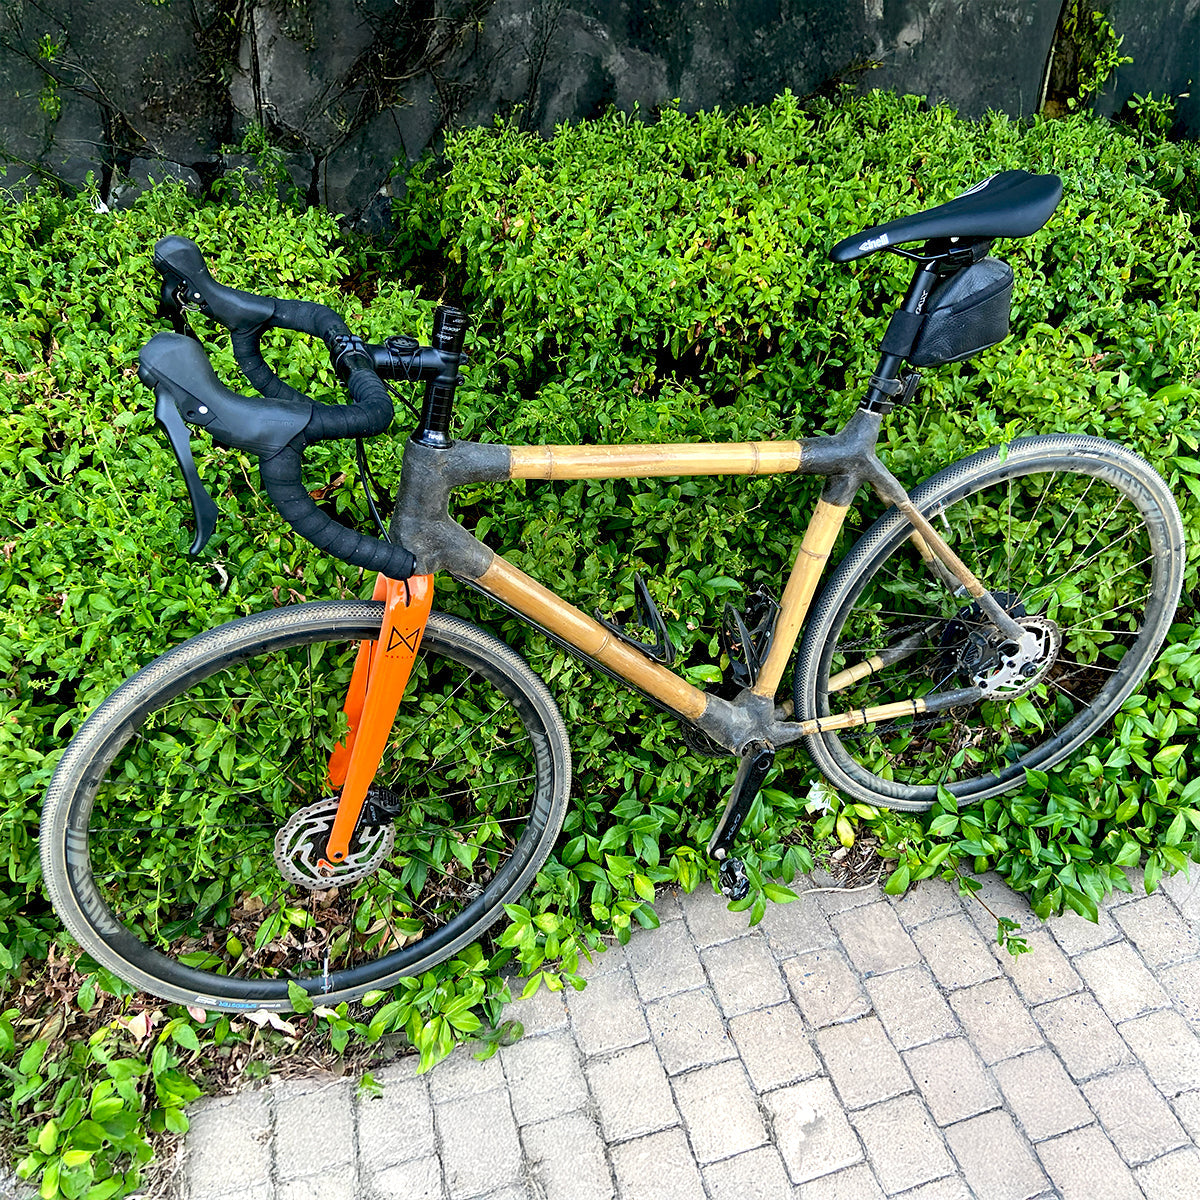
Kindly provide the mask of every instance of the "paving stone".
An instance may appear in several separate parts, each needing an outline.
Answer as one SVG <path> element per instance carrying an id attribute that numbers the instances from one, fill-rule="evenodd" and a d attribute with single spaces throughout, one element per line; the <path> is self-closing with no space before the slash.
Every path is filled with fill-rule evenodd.
<path id="1" fill-rule="evenodd" d="M 523 1039 L 509 1047 L 502 1048 L 499 1055 L 507 1081 L 514 1115 L 518 1125 L 529 1125 L 588 1106 L 589 1097 L 575 1042 L 566 1034 Z"/>
<path id="2" fill-rule="evenodd" d="M 719 1012 L 707 990 L 683 993 L 657 1001 L 647 1007 L 647 1017 L 654 1042 L 666 1071 L 672 1075 L 697 1067 L 737 1057 L 737 1051 L 727 1034 Z"/>
<path id="3" fill-rule="evenodd" d="M 920 954 L 892 907 L 887 902 L 878 902 L 834 915 L 830 921 L 853 965 L 862 976 L 868 977 L 915 965 L 920 961 Z"/>
<path id="4" fill-rule="evenodd" d="M 1094 1124 L 1039 1144 L 1037 1152 L 1056 1189 L 1056 1195 L 1062 1200 L 1143 1200 L 1143 1196 L 1131 1172 L 1098 1125 Z"/>
<path id="5" fill-rule="evenodd" d="M 1029 1145 L 1021 1136 L 1008 1113 L 997 1111 L 983 1114 L 951 1126 L 943 1132 L 968 1184 L 976 1196 L 990 1200 L 1029 1200 L 1047 1190 L 1047 1181 Z"/>
<path id="6" fill-rule="evenodd" d="M 681 898 L 684 918 L 697 946 L 702 949 L 718 943 L 751 935 L 747 912 L 730 912 L 728 908 L 729 901 L 722 895 L 713 891 L 708 885 L 702 884 L 696 891 Z"/>
<path id="7" fill-rule="evenodd" d="M 581 954 L 579 965 L 579 974 L 590 980 L 600 976 L 615 973 L 628 967 L 624 949 L 618 942 L 603 942 L 601 948 L 591 949 L 591 960 Z"/>
<path id="8" fill-rule="evenodd" d="M 393 1081 L 411 1080 L 421 1078 L 418 1074 L 417 1070 L 420 1060 L 419 1054 L 412 1052 L 408 1052 L 378 1068 L 374 1068 L 370 1073 L 375 1081 L 381 1084 Z"/>
<path id="9" fill-rule="evenodd" d="M 526 1038 L 567 1029 L 569 1020 L 565 994 L 562 990 L 554 992 L 542 984 L 531 998 L 523 1000 L 518 998 L 504 1007 L 501 1020 L 517 1020 L 522 1024 Z M 519 997 L 525 981 L 517 979 L 509 982 L 514 994 Z"/>
<path id="10" fill-rule="evenodd" d="M 1196 1143 L 1200 1145 L 1200 1090 L 1186 1092 L 1174 1097 L 1172 1104 L 1175 1114 Z"/>
<path id="11" fill-rule="evenodd" d="M 505 1087 L 503 1070 L 498 1055 L 483 1061 L 474 1058 L 475 1047 L 461 1045 L 428 1072 L 430 1094 L 435 1103 L 450 1101 Z"/>
<path id="12" fill-rule="evenodd" d="M 1135 1175 L 1147 1200 L 1193 1200 L 1200 1192 L 1200 1150 L 1193 1146 L 1175 1152 L 1137 1169 Z"/>
<path id="13" fill-rule="evenodd" d="M 1001 917 L 1017 922 L 1027 931 L 1037 931 L 1043 924 L 1033 911 L 1027 896 L 1012 889 L 1003 878 L 994 872 L 987 872 L 976 877 L 980 889 L 964 899 L 963 907 L 988 943 L 994 942 L 997 918 Z"/>
<path id="14" fill-rule="evenodd" d="M 959 1033 L 957 1020 L 933 979 L 927 967 L 920 965 L 869 979 L 864 983 L 876 1012 L 897 1049 L 904 1050 L 923 1043 Z"/>
<path id="15" fill-rule="evenodd" d="M 614 1190 L 603 1141 L 594 1122 L 582 1113 L 572 1113 L 523 1128 L 521 1135 L 528 1167 L 545 1200 L 612 1200 Z"/>
<path id="16" fill-rule="evenodd" d="M 443 1186 L 441 1165 L 436 1157 L 427 1157 L 390 1166 L 370 1177 L 366 1195 L 373 1200 L 443 1200 L 446 1194 Z"/>
<path id="17" fill-rule="evenodd" d="M 964 914 L 939 919 L 920 926 L 913 930 L 912 937 L 940 985 L 949 989 L 964 988 L 1000 976 L 1000 970 L 986 943 L 982 939 L 971 921 Z"/>
<path id="18" fill-rule="evenodd" d="M 846 889 L 837 885 L 831 876 L 822 871 L 814 871 L 810 877 L 814 885 L 812 890 L 824 912 L 830 916 L 861 905 L 874 903 L 883 898 L 882 888 L 878 883 Z"/>
<path id="19" fill-rule="evenodd" d="M 775 1143 L 781 1154 L 792 1182 L 798 1184 L 817 1179 L 863 1160 L 862 1148 L 829 1081 L 822 1077 L 771 1092 L 763 1098 L 771 1114 Z"/>
<path id="20" fill-rule="evenodd" d="M 870 1016 L 851 1023 L 832 1026 L 819 1031 L 816 1037 L 816 1046 L 845 1106 L 850 1109 L 860 1108 L 912 1090 L 912 1082 L 900 1057 L 890 1043 L 878 1018 Z"/>
<path id="21" fill-rule="evenodd" d="M 1014 984 L 1027 1005 L 1038 1005 L 1082 990 L 1083 983 L 1065 955 L 1047 932 L 1040 930 L 1031 930 L 1024 935 L 1030 951 L 1013 957 L 1004 947 L 993 946 L 993 952 L 1004 973 Z"/>
<path id="22" fill-rule="evenodd" d="M 719 1005 L 726 1018 L 780 1003 L 788 998 L 788 993 L 776 962 L 765 940 L 758 938 L 744 938 L 711 947 L 702 953 L 703 963 Z"/>
<path id="23" fill-rule="evenodd" d="M 1200 1029 L 1200 958 L 1162 969 L 1157 972 L 1158 978 L 1175 1003 L 1176 1007 L 1195 1028 Z"/>
<path id="24" fill-rule="evenodd" d="M 1043 1045 L 1041 1034 L 1008 981 L 999 978 L 955 993 L 950 998 L 950 1002 L 974 1047 L 988 1065 Z"/>
<path id="25" fill-rule="evenodd" d="M 865 1163 L 859 1164 L 801 1185 L 791 1193 L 785 1191 L 777 1192 L 778 1196 L 785 1197 L 791 1194 L 797 1200 L 883 1200 L 884 1194 L 870 1167 Z"/>
<path id="26" fill-rule="evenodd" d="M 188 1156 L 185 1169 L 185 1177 L 191 1195 L 196 1198 L 248 1193 L 271 1185 L 271 1109 L 269 1093 L 249 1091 L 227 1099 L 201 1101 L 189 1108 Z"/>
<path id="27" fill-rule="evenodd" d="M 734 1061 L 695 1070 L 672 1080 L 676 1103 L 683 1120 L 696 1161 L 703 1164 L 735 1156 L 768 1142 L 767 1132 L 742 1065 Z"/>
<path id="28" fill-rule="evenodd" d="M 1112 909 L 1133 902 L 1148 895 L 1145 887 L 1144 872 L 1142 867 L 1124 869 L 1124 874 L 1129 886 L 1127 890 L 1115 889 L 1101 902 L 1105 908 Z"/>
<path id="29" fill-rule="evenodd" d="M 1046 926 L 1064 953 L 1072 957 L 1110 943 L 1123 936 L 1112 917 L 1105 909 L 1099 909 L 1097 922 L 1093 922 L 1082 916 L 1071 911 L 1050 919 Z"/>
<path id="30" fill-rule="evenodd" d="M 660 923 L 682 919 L 683 914 L 682 905 L 682 898 L 684 894 L 679 887 L 669 886 L 659 886 L 653 906 Z"/>
<path id="31" fill-rule="evenodd" d="M 610 1155 L 617 1180 L 619 1200 L 706 1200 L 703 1183 L 683 1130 L 677 1127 L 610 1148 Z"/>
<path id="32" fill-rule="evenodd" d="M 1200 923 L 1200 873 L 1193 868 L 1190 872 L 1190 878 L 1183 872 L 1179 872 L 1162 878 L 1159 888 L 1172 899 L 1184 919 L 1194 924 Z"/>
<path id="33" fill-rule="evenodd" d="M 935 1121 L 940 1125 L 950 1124 L 999 1106 L 1002 1098 L 967 1039 L 957 1037 L 938 1040 L 910 1050 L 903 1055 L 904 1062 L 926 1101 Z"/>
<path id="34" fill-rule="evenodd" d="M 924 1185 L 906 1192 L 896 1200 L 981 1200 L 967 1186 L 961 1176 L 956 1175 Z"/>
<path id="35" fill-rule="evenodd" d="M 800 890 L 797 882 L 792 884 L 793 889 L 800 892 L 797 900 L 783 904 L 769 904 L 757 929 L 762 931 L 774 953 L 782 960 L 812 950 L 832 946 L 836 940 L 825 914 L 810 889 Z"/>
<path id="36" fill-rule="evenodd" d="M 1086 1079 L 1117 1066 L 1130 1057 L 1130 1052 L 1113 1024 L 1089 994 L 1076 994 L 1038 1007 L 1033 1011 L 1038 1024 L 1074 1079 Z"/>
<path id="37" fill-rule="evenodd" d="M 359 1094 L 355 1104 L 358 1130 L 359 1161 L 364 1171 L 378 1171 L 404 1161 L 436 1153 L 432 1107 L 425 1078 L 401 1078 L 382 1081 L 380 1094 L 373 1096 Z"/>
<path id="38" fill-rule="evenodd" d="M 699 956 L 686 924 L 681 919 L 652 930 L 637 930 L 626 947 L 626 954 L 639 995 L 644 1003 L 677 992 L 706 986 L 707 981 Z"/>
<path id="39" fill-rule="evenodd" d="M 1108 1016 L 1117 1023 L 1150 1011 L 1170 1007 L 1170 999 L 1130 944 L 1124 941 L 1074 957 L 1073 964 Z"/>
<path id="40" fill-rule="evenodd" d="M 1135 1055 L 1145 1067 L 1156 1088 L 1168 1097 L 1193 1089 L 1200 1078 L 1200 1040 L 1180 1014 L 1173 1011 L 1163 1011 L 1125 1022 L 1120 1027 L 1120 1033 Z"/>
<path id="41" fill-rule="evenodd" d="M 870 1011 L 870 1004 L 860 985 L 857 974 L 851 970 L 842 954 L 837 949 L 824 949 L 805 953 L 784 963 L 784 973 L 792 995 L 808 1023 L 817 1027 L 854 1019 Z"/>
<path id="42" fill-rule="evenodd" d="M 797 1008 L 789 1003 L 741 1015 L 729 1022 L 729 1030 L 755 1089 L 760 1093 L 774 1089 L 820 1073 L 822 1068 L 809 1042 L 804 1023 Z"/>
<path id="43" fill-rule="evenodd" d="M 902 924 L 909 929 L 934 919 L 960 914 L 963 910 L 962 901 L 956 888 L 939 878 L 930 878 L 912 885 L 902 897 L 888 897 Z"/>
<path id="44" fill-rule="evenodd" d="M 523 1183 L 506 1186 L 495 1192 L 490 1193 L 480 1200 L 543 1200 L 541 1194 L 535 1190 L 532 1184 Z"/>
<path id="45" fill-rule="evenodd" d="M 712 1163 L 703 1168 L 702 1174 L 711 1200 L 776 1200 L 791 1196 L 792 1191 L 782 1159 L 774 1146 L 763 1146 L 720 1162 Z M 824 1200 L 831 1200 L 827 1193 Z"/>
<path id="46" fill-rule="evenodd" d="M 360 1193 L 357 1175 L 353 1168 L 343 1168 L 340 1172 L 328 1171 L 322 1174 L 280 1181 L 275 1191 L 275 1200 L 359 1200 Z M 441 1197 L 439 1171 L 438 1190 L 435 1195 Z"/>
<path id="47" fill-rule="evenodd" d="M 317 1174 L 332 1167 L 352 1164 L 355 1152 L 352 1085 L 348 1079 L 316 1076 L 312 1078 L 281 1081 L 272 1087 L 275 1108 L 274 1135 L 276 1173 L 280 1181 Z M 320 1139 L 313 1138 L 312 1130 L 318 1128 L 323 1132 Z"/>
<path id="48" fill-rule="evenodd" d="M 585 1056 L 607 1053 L 646 1041 L 649 1035 L 644 1015 L 628 970 L 623 969 L 592 978 L 582 991 L 572 993 L 568 999 L 575 1039 Z"/>
<path id="49" fill-rule="evenodd" d="M 1162 892 L 1117 909 L 1113 914 L 1116 921 L 1128 938 L 1135 944 L 1143 959 L 1151 968 L 1171 965 L 1196 956 L 1200 951 L 1200 940 L 1167 897 Z"/>
<path id="50" fill-rule="evenodd" d="M 1006 1100 L 1030 1140 L 1037 1142 L 1093 1122 L 1094 1116 L 1084 1096 L 1067 1074 L 1059 1060 L 1051 1050 L 1044 1049 L 998 1063 L 994 1068 L 994 1075 Z"/>
<path id="51" fill-rule="evenodd" d="M 452 1200 L 483 1195 L 520 1179 L 522 1172 L 522 1153 L 507 1091 L 501 1089 L 481 1094 L 468 1096 L 435 1105 L 435 1123 L 441 1146 L 441 1159 L 446 1186 Z"/>
<path id="52" fill-rule="evenodd" d="M 925 1108 L 915 1096 L 902 1096 L 853 1114 L 852 1120 L 866 1148 L 868 1158 L 883 1189 L 890 1195 L 954 1173 L 956 1168 L 947 1151 L 941 1135 L 931 1120 Z"/>
<path id="53" fill-rule="evenodd" d="M 1188 1143 L 1188 1136 L 1167 1103 L 1153 1086 L 1143 1070 L 1131 1067 L 1083 1084 L 1083 1091 L 1108 1135 L 1126 1162 L 1134 1166 L 1146 1162 Z"/>
<path id="54" fill-rule="evenodd" d="M 608 1057 L 590 1061 L 585 1068 L 592 1095 L 596 1103 L 602 1132 L 606 1141 L 610 1143 L 636 1137 L 678 1124 L 679 1118 L 672 1092 L 662 1065 L 650 1044 L 641 1044 Z"/>

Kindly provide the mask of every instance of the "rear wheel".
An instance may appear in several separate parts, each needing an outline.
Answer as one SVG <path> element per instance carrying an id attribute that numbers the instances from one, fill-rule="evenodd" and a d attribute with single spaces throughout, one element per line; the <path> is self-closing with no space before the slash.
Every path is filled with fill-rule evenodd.
<path id="1" fill-rule="evenodd" d="M 1119 445 L 1088 437 L 1052 436 L 1024 439 L 965 458 L 921 485 L 911 498 L 1024 631 L 1018 643 L 1001 635 L 972 598 L 940 581 L 918 552 L 909 520 L 891 508 L 856 543 L 816 602 L 802 642 L 795 679 L 795 706 L 802 720 L 981 687 L 983 699 L 934 712 L 879 721 L 807 738 L 810 754 L 834 787 L 867 802 L 911 810 L 928 809 L 942 786 L 963 800 L 982 800 L 1020 785 L 1028 768 L 1045 769 L 1059 762 L 1098 732 L 1144 677 L 1169 630 L 1182 585 L 1185 555 L 1181 519 L 1165 483 L 1139 456 Z"/>
<path id="2" fill-rule="evenodd" d="M 42 862 L 51 898 L 70 931 L 96 960 L 128 981 L 167 1000 L 221 1008 L 288 1007 L 289 979 L 328 1003 L 348 999 L 426 969 L 479 937 L 527 887 L 553 846 L 564 816 L 571 775 L 570 749 L 559 712 L 541 679 L 506 645 L 462 620 L 433 613 L 347 861 L 329 878 L 315 868 L 338 803 L 327 779 L 328 756 L 347 728 L 342 708 L 359 643 L 378 637 L 384 607 L 376 602 L 305 604 L 250 616 L 197 636 L 155 661 L 119 688 L 87 721 L 65 753 L 48 790 L 42 825 Z"/>

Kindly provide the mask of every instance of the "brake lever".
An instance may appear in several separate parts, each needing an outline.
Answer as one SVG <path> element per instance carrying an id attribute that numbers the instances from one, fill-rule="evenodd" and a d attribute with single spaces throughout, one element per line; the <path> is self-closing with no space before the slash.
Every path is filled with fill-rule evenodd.
<path id="1" fill-rule="evenodd" d="M 155 419 L 166 433 L 183 476 L 193 511 L 196 533 L 188 554 L 194 557 L 200 553 L 214 532 L 219 510 L 200 480 L 191 449 L 189 433 L 175 400 L 166 385 L 160 384 L 154 388 L 156 397 Z"/>

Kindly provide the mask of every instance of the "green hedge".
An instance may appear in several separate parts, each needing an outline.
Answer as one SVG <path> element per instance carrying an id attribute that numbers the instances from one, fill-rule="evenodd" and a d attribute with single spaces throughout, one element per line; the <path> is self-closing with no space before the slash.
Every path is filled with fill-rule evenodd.
<path id="1" fill-rule="evenodd" d="M 0 644 L 0 843 L 6 852 L 0 899 L 0 976 L 28 970 L 61 935 L 40 891 L 36 849 L 38 804 L 59 752 L 77 724 L 119 680 L 182 637 L 245 612 L 301 599 L 363 593 L 370 583 L 297 541 L 270 510 L 248 457 L 197 445 L 199 465 L 224 514 L 201 561 L 183 559 L 189 513 L 181 480 L 135 372 L 136 351 L 157 327 L 152 242 L 168 232 L 196 238 L 223 283 L 331 303 L 370 338 L 426 331 L 435 301 L 462 300 L 474 316 L 474 360 L 460 398 L 460 434 L 513 442 L 725 440 L 804 436 L 833 428 L 854 409 L 908 270 L 892 256 L 835 268 L 825 249 L 857 228 L 943 201 L 991 172 L 1016 167 L 1062 174 L 1067 192 L 1057 215 L 1037 236 L 999 247 L 1018 275 L 1012 338 L 971 364 L 936 372 L 915 406 L 889 419 L 882 454 L 901 479 L 915 482 L 968 452 L 1015 435 L 1056 430 L 1091 432 L 1133 445 L 1169 478 L 1189 531 L 1187 591 L 1170 647 L 1108 733 L 1061 771 L 1032 777 L 1025 792 L 960 813 L 945 805 L 919 820 L 852 805 L 806 819 L 814 773 L 800 752 L 783 756 L 745 827 L 753 920 L 834 831 L 874 830 L 894 864 L 889 890 L 937 872 L 997 869 L 1045 915 L 1069 906 L 1086 913 L 1140 861 L 1148 883 L 1200 856 L 1195 684 L 1200 656 L 1194 601 L 1200 520 L 1200 312 L 1196 233 L 1197 151 L 1085 116 L 1020 124 L 996 115 L 974 124 L 910 98 L 878 95 L 688 116 L 670 109 L 652 120 L 614 114 L 540 140 L 506 124 L 449 137 L 444 162 L 426 162 L 410 180 L 393 245 L 364 245 L 343 234 L 329 215 L 281 204 L 271 188 L 197 202 L 180 189 L 156 188 L 123 213 L 98 212 L 94 197 L 37 196 L 8 210 L 0 231 L 0 580 L 9 608 Z M 501 629 L 548 679 L 571 728 L 578 774 L 563 840 L 489 962 L 477 953 L 403 986 L 378 1010 L 300 1015 L 337 1050 L 402 1029 L 430 1063 L 464 1031 L 441 1014 L 462 995 L 495 1017 L 505 963 L 555 988 L 574 981 L 580 950 L 654 919 L 648 900 L 669 881 L 695 888 L 712 870 L 704 855 L 733 765 L 695 758 L 672 722 L 446 581 L 438 603 Z M 775 588 L 800 539 L 817 484 L 805 479 L 485 485 L 460 492 L 457 512 L 499 550 L 585 608 L 630 609 L 634 571 L 645 572 L 693 679 L 712 683 L 720 606 L 759 583 Z M 13 1125 L 70 1111 L 69 1082 L 105 1076 L 102 1043 L 54 1084 L 0 1016 L 0 1060 L 30 1068 L 8 1102 Z M 314 449 L 309 482 L 341 516 L 363 520 L 345 447 Z M 271 350 L 287 381 L 322 395 L 335 389 L 324 355 L 304 339 L 279 335 Z M 233 1037 L 228 1019 L 194 1023 L 180 1012 L 163 1045 L 206 1055 Z M 111 1140 L 59 1187 L 106 1179 L 144 1153 Z M 164 1088 L 139 1120 L 178 1129 L 185 1080 Z M 370 447 L 380 481 L 395 482 L 400 435 Z M 31 1150 L 30 1172 L 62 1162 L 58 1134 Z M 241 386 L 226 340 L 212 337 L 216 366 L 230 387 Z M 165 1050 L 153 1063 L 155 1078 L 177 1067 Z M 874 514 L 868 500 L 846 540 Z"/>

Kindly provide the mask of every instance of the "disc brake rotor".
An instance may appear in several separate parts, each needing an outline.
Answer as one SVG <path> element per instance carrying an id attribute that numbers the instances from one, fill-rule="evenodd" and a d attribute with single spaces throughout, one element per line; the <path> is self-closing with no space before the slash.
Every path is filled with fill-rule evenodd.
<path id="1" fill-rule="evenodd" d="M 395 834 L 391 823 L 360 826 L 348 856 L 330 870 L 318 867 L 338 808 L 338 797 L 329 797 L 296 811 L 277 832 L 274 844 L 274 857 L 281 875 L 290 882 L 311 890 L 320 890 L 352 884 L 369 876 L 388 858 L 394 846 Z"/>
<path id="2" fill-rule="evenodd" d="M 998 634 L 993 635 L 990 656 L 972 674 L 973 682 L 987 695 L 1014 698 L 1030 690 L 1044 678 L 1056 660 L 1061 646 L 1061 635 L 1058 625 L 1047 618 L 1035 616 L 1021 616 L 1017 620 L 1023 631 L 1019 641 L 1013 641 Z"/>

